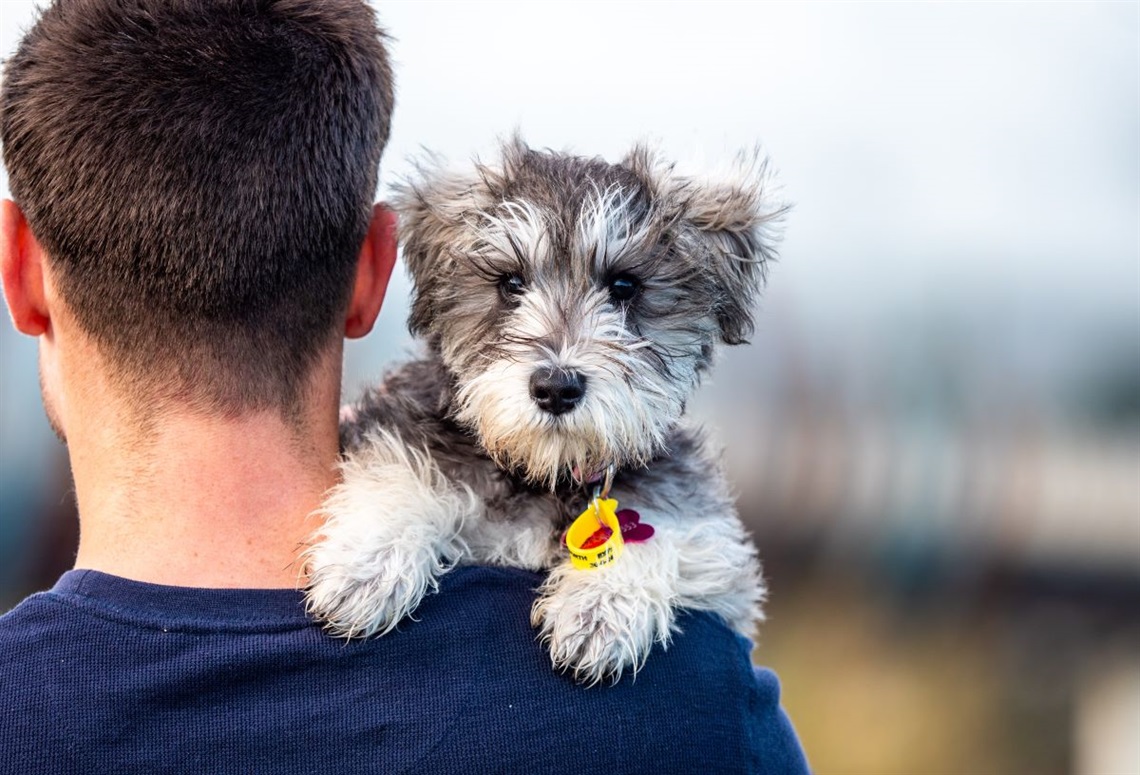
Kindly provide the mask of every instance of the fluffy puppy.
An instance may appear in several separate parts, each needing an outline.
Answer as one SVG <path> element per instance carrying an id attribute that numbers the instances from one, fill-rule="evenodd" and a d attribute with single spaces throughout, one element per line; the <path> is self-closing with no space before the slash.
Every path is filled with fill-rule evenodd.
<path id="1" fill-rule="evenodd" d="M 686 402 L 709 367 L 718 344 L 740 344 L 753 329 L 752 308 L 774 249 L 774 227 L 784 209 L 770 201 L 764 161 L 756 154 L 745 156 L 720 180 L 685 177 L 642 146 L 619 163 L 531 149 L 517 139 L 504 144 L 499 164 L 479 164 L 465 174 L 426 164 L 397 194 L 404 258 L 416 285 L 409 327 L 425 342 L 425 356 L 395 369 L 342 417 L 343 480 L 325 503 L 326 522 L 304 555 L 309 610 L 335 634 L 350 637 L 388 632 L 409 615 L 448 569 L 459 563 L 492 563 L 548 572 L 530 616 L 557 667 L 588 685 L 639 669 L 655 643 L 668 644 L 678 608 L 712 610 L 744 635 L 752 636 L 765 592 L 756 552 L 738 516 L 717 458 L 684 418 Z M 604 568 L 572 568 L 563 533 L 591 501 L 591 483 L 608 470 L 616 471 L 610 494 L 655 531 Z"/>

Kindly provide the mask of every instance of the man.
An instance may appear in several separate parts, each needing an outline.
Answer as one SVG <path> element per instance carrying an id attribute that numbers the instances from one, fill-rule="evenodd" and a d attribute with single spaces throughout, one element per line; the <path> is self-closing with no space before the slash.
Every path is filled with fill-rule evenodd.
<path id="1" fill-rule="evenodd" d="M 44 408 L 69 450 L 82 529 L 75 569 L 0 619 L 0 770 L 15 772 L 305 772 L 802 771 L 805 766 L 769 672 L 754 680 L 746 649 L 719 621 L 702 613 L 682 618 L 683 633 L 632 681 L 588 691 L 552 671 L 527 622 L 536 575 L 495 568 L 457 568 L 407 625 L 385 638 L 347 643 L 328 637 L 304 616 L 295 557 L 316 526 L 309 517 L 335 479 L 342 339 L 369 333 L 395 261 L 395 220 L 383 207 L 370 205 L 393 102 L 389 64 L 370 9 L 356 0 L 60 0 L 45 11 L 6 67 L 0 128 L 13 196 L 0 210 L 0 266 L 8 308 L 17 330 L 39 339 Z"/>

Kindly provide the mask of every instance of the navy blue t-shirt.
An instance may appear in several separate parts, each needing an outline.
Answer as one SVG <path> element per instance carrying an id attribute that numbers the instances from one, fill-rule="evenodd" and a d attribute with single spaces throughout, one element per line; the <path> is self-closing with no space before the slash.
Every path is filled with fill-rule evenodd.
<path id="1" fill-rule="evenodd" d="M 221 590 L 157 586 L 90 571 L 68 571 L 52 590 L 31 596 L 0 619 L 0 772 L 9 773 L 495 773 L 803 773 L 808 769 L 792 727 L 779 706 L 779 687 L 773 672 L 751 669 L 747 643 L 709 613 L 682 614 L 681 630 L 667 650 L 656 649 L 641 672 L 612 686 L 581 687 L 554 671 L 527 618 L 540 576 L 510 568 L 464 567 L 445 575 L 440 592 L 425 599 L 413 620 L 387 636 L 352 643 L 330 637 L 304 616 L 301 593 L 291 590 Z"/>

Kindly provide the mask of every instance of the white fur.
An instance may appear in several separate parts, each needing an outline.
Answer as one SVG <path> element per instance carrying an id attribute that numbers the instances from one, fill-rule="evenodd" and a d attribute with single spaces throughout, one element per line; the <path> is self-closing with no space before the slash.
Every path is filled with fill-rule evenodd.
<path id="1" fill-rule="evenodd" d="M 422 442 L 447 451 L 448 478 L 426 450 L 409 448 L 394 432 L 374 429 L 350 449 L 341 482 L 325 503 L 326 524 L 304 556 L 309 582 L 307 605 L 336 634 L 350 637 L 389 632 L 438 586 L 439 577 L 458 562 L 491 563 L 549 571 L 530 616 L 556 667 L 591 685 L 639 670 L 655 644 L 669 645 L 679 608 L 711 611 L 747 637 L 753 634 L 765 593 L 756 552 L 735 512 L 724 480 L 693 432 L 680 433 L 683 411 L 717 340 L 737 341 L 752 328 L 748 307 L 773 248 L 772 229 L 784 210 L 771 210 L 763 191 L 770 184 L 760 156 L 742 157 L 723 180 L 687 178 L 644 148 L 635 149 L 626 162 L 644 178 L 651 209 L 639 212 L 632 193 L 620 186 L 596 187 L 580 211 L 570 213 L 546 185 L 534 199 L 499 200 L 512 166 L 526 165 L 526 149 L 519 140 L 505 150 L 503 171 L 480 166 L 475 177 L 421 169 L 426 182 L 401 189 L 406 226 L 423 244 L 409 262 L 422 288 L 450 272 L 465 282 L 437 283 L 416 300 L 435 304 L 431 329 L 448 383 L 447 419 L 474 433 L 481 447 L 506 473 L 492 471 L 480 453 L 475 474 L 452 458 L 448 432 L 437 427 Z M 622 471 L 613 494 L 657 531 L 647 542 L 628 545 L 618 562 L 590 571 L 573 569 L 557 533 L 572 496 L 555 488 L 567 470 L 598 471 L 613 463 Z M 556 416 L 542 411 L 528 394 L 531 376 L 540 369 L 573 371 L 586 378 L 584 393 L 573 410 Z M 480 288 L 491 289 L 514 273 L 524 281 L 508 304 L 495 307 L 495 341 L 477 342 L 453 332 L 486 315 Z M 645 267 L 645 305 L 631 313 L 604 288 L 612 272 L 638 272 Z M 654 270 L 663 232 L 679 225 L 669 249 L 694 251 L 676 274 Z M 342 417 L 350 424 L 384 426 L 389 414 L 347 411 Z M 535 495 L 513 478 L 520 471 L 528 480 L 549 485 L 552 494 Z M 694 457 L 665 449 L 666 442 L 678 440 Z M 569 233 L 559 230 L 569 217 L 577 220 Z M 565 245 L 571 256 L 556 254 L 555 245 Z"/>
<path id="2" fill-rule="evenodd" d="M 596 271 L 600 272 L 618 263 L 626 254 L 642 248 L 649 242 L 650 233 L 646 224 L 636 228 L 631 222 L 628 208 L 634 195 L 620 188 L 612 188 L 606 191 L 595 191 L 593 199 L 586 204 L 575 235 L 579 250 L 591 257 Z"/>
<path id="3" fill-rule="evenodd" d="M 326 519 L 319 538 L 303 554 L 304 569 L 309 579 L 306 606 L 332 633 L 349 637 L 387 633 L 416 608 L 424 595 L 438 587 L 438 577 L 465 556 L 467 549 L 460 534 L 464 522 L 478 512 L 480 503 L 467 487 L 447 481 L 433 461 L 423 453 L 405 446 L 397 435 L 383 430 L 372 432 L 357 452 L 342 463 L 343 481 L 330 492 L 322 509 Z"/>
<path id="4" fill-rule="evenodd" d="M 566 561 L 553 569 L 541 589 L 530 618 L 550 652 L 555 669 L 569 670 L 580 683 L 594 684 L 607 680 L 616 682 L 626 670 L 637 673 L 656 642 L 667 646 L 675 627 L 675 611 L 681 608 L 709 610 L 722 615 L 734 629 L 751 638 L 754 625 L 762 618 L 759 607 L 765 595 L 754 548 L 749 541 L 729 541 L 726 536 L 741 537 L 743 530 L 735 515 L 710 515 L 693 525 L 691 515 L 659 513 L 642 513 L 642 521 L 653 525 L 656 531 L 648 542 L 627 545 L 619 561 L 595 570 L 580 571 Z"/>
<path id="5" fill-rule="evenodd" d="M 540 288 L 525 292 L 510 319 L 510 330 L 521 343 L 506 346 L 506 356 L 488 364 L 483 372 L 458 387 L 459 421 L 476 429 L 488 454 L 507 465 L 521 465 L 531 479 L 553 485 L 559 474 L 576 466 L 583 470 L 596 470 L 612 462 L 639 466 L 660 450 L 666 433 L 683 412 L 684 400 L 691 387 L 662 377 L 634 356 L 649 343 L 626 330 L 622 316 L 607 303 L 605 294 L 597 289 L 578 301 L 572 313 L 560 309 L 554 295 Z M 529 398 L 529 379 L 536 370 L 559 368 L 575 371 L 586 377 L 586 394 L 573 412 L 555 418 L 539 409 Z M 556 322 L 572 315 L 576 323 L 551 346 L 544 344 L 558 328 Z"/>
<path id="6" fill-rule="evenodd" d="M 547 230 L 544 213 L 537 207 L 527 201 L 508 201 L 501 204 L 500 211 L 495 214 L 481 213 L 479 221 L 473 224 L 470 232 L 479 250 L 484 253 L 496 253 L 509 260 L 523 260 L 529 264 L 543 253 Z M 516 254 L 522 252 L 521 257 Z"/>
<path id="7" fill-rule="evenodd" d="M 415 610 L 425 593 L 437 589 L 439 577 L 456 563 L 479 562 L 550 571 L 530 616 L 557 669 L 570 671 L 582 684 L 616 681 L 627 671 L 637 673 L 655 644 L 667 645 L 675 628 L 675 610 L 688 608 L 713 611 L 742 634 L 752 636 L 764 595 L 756 553 L 734 513 L 693 515 L 660 507 L 642 511 L 641 519 L 657 531 L 648 542 L 628 545 L 618 563 L 587 572 L 572 567 L 545 514 L 508 521 L 488 521 L 479 499 L 466 488 L 448 481 L 425 454 L 407 447 L 391 432 L 374 432 L 344 464 L 344 481 L 331 493 L 324 510 L 328 518 L 319 540 L 305 554 L 309 576 L 308 607 L 335 634 L 350 637 L 387 633 Z"/>

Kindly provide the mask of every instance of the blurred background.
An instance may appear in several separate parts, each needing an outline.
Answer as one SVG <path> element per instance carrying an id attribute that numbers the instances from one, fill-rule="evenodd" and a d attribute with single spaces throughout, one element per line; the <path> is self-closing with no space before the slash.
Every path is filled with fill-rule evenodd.
<path id="1" fill-rule="evenodd" d="M 788 709 L 817 773 L 1140 773 L 1140 4 L 1120 3 L 855 3 L 579 2 L 377 2 L 398 69 L 398 105 L 381 179 L 387 184 L 410 170 L 409 159 L 429 148 L 462 165 L 517 127 L 531 144 L 618 159 L 634 140 L 648 138 L 688 167 L 715 164 L 759 142 L 771 157 L 792 210 L 752 344 L 726 352 L 694 411 L 717 429 L 771 584 L 769 619 L 758 634 L 756 660 L 779 671 Z M 40 409 L 34 343 L 4 326 L 0 330 L 0 610 L 53 581 L 72 559 L 77 534 L 65 450 L 54 441 Z M 413 348 L 404 328 L 409 285 L 395 282 L 375 333 L 347 351 L 347 395 Z M 35 14 L 32 0 L 5 0 L 0 5 L 0 51 L 7 55 Z"/>

